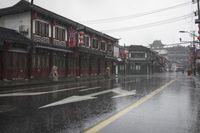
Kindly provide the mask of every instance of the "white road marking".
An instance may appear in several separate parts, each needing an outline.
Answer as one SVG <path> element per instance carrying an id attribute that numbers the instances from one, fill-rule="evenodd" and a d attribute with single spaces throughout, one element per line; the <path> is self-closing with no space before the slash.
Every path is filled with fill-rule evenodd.
<path id="1" fill-rule="evenodd" d="M 116 98 L 129 96 L 134 95 L 136 94 L 136 90 L 129 91 L 125 90 L 120 89 L 122 88 L 118 88 L 114 90 L 113 91 L 113 92 L 119 94 L 117 95 L 112 97 L 112 98 Z"/>
<path id="2" fill-rule="evenodd" d="M 85 89 L 80 90 L 80 92 L 91 90 L 93 90 L 101 88 L 99 85 L 98 87 L 94 87 Z"/>
<path id="3" fill-rule="evenodd" d="M 73 96 L 63 99 L 59 101 L 55 102 L 39 107 L 39 109 L 49 107 L 60 105 L 71 103 L 78 102 L 85 100 L 88 100 L 98 98 L 94 96 L 96 96 L 107 93 L 112 92 L 117 93 L 118 95 L 111 98 L 116 98 L 121 97 L 133 95 L 135 94 L 135 90 L 131 91 L 127 91 L 123 90 L 118 87 L 113 89 L 107 90 L 106 90 L 99 92 L 86 95 L 82 96 Z"/>
<path id="4" fill-rule="evenodd" d="M 172 80 L 163 86 L 154 91 L 143 97 L 138 100 L 122 110 L 121 111 L 102 121 L 96 125 L 90 128 L 83 132 L 86 133 L 96 133 L 100 131 L 107 126 L 120 118 L 128 113 L 132 110 L 136 108 L 149 100 L 153 97 L 160 93 L 162 91 L 168 86 L 177 80 L 175 79 L 176 80 Z"/>
<path id="5" fill-rule="evenodd" d="M 18 93 L 14 93 L 0 94 L 0 97 L 7 97 L 22 96 L 30 96 L 41 95 L 53 93 L 61 92 L 66 91 L 79 89 L 84 88 L 86 88 L 86 86 L 79 86 L 81 87 L 76 87 L 64 89 L 50 91 L 42 92 L 23 92 L 25 93 L 22 92 Z"/>
<path id="6" fill-rule="evenodd" d="M 60 87 L 65 86 L 70 84 L 63 84 L 61 85 L 50 85 L 52 86 L 48 85 L 49 86 L 35 87 L 30 88 L 26 89 L 28 88 L 24 89 L 20 89 L 7 91 L 3 91 L 0 93 L 5 93 L 18 92 L 23 91 L 36 90 L 46 88 L 48 89 L 48 87 L 52 87 L 50 88 L 55 87 Z"/>
<path id="7" fill-rule="evenodd" d="M 44 108 L 55 106 L 65 104 L 76 102 L 87 100 L 91 99 L 95 99 L 97 97 L 83 96 L 72 96 L 70 97 L 69 97 L 65 99 L 63 99 L 59 101 L 49 104 L 45 105 L 41 107 L 39 107 L 39 109 Z"/>

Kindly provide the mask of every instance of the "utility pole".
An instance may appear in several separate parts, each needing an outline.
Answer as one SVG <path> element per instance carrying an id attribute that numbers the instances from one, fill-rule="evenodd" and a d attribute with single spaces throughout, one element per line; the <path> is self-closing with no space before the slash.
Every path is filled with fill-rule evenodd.
<path id="1" fill-rule="evenodd" d="M 126 45 L 124 43 L 124 74 L 126 78 L 126 70 L 127 72 L 126 68 L 127 66 L 126 65 L 127 61 L 126 52 L 125 54 L 126 49 Z"/>
<path id="2" fill-rule="evenodd" d="M 31 5 L 33 5 L 34 0 L 31 0 Z"/>
<path id="3" fill-rule="evenodd" d="M 193 74 L 196 75 L 196 51 L 195 42 L 195 38 L 194 34 L 195 36 L 195 31 L 192 31 L 193 35 L 192 34 L 193 38 L 193 43 L 192 41 L 193 47 L 193 54 L 192 52 L 193 56 Z"/>
<path id="4" fill-rule="evenodd" d="M 200 34 L 200 9 L 199 0 L 197 0 L 197 5 L 198 19 L 194 21 L 196 22 L 195 23 L 199 24 L 198 25 L 198 29 L 199 29 L 198 33 Z M 196 49 L 195 44 L 193 39 L 193 53 L 194 59 L 193 63 L 194 67 L 194 72 L 193 70 L 195 76 L 196 74 Z M 199 34 L 198 40 L 200 40 L 200 36 Z M 199 44 L 200 46 L 200 41 Z"/>
<path id="5" fill-rule="evenodd" d="M 198 19 L 200 19 L 200 12 L 199 14 L 200 11 L 199 0 L 197 0 L 197 5 L 198 15 Z"/>
<path id="6" fill-rule="evenodd" d="M 193 37 L 193 45 L 194 53 L 193 51 L 194 61 L 193 60 L 194 68 L 194 72 L 193 70 L 195 76 L 196 74 L 196 49 L 194 41 L 195 40 Z M 200 9 L 199 0 L 197 0 L 197 5 L 198 19 L 194 21 L 196 22 L 194 23 L 198 23 L 199 30 L 200 28 Z M 200 39 L 200 35 L 199 36 L 198 39 Z M 197 32 L 200 34 L 200 32 L 200 31 Z M 200 46 L 200 41 L 199 44 Z M 193 33 L 194 33 L 194 32 L 193 31 Z"/>

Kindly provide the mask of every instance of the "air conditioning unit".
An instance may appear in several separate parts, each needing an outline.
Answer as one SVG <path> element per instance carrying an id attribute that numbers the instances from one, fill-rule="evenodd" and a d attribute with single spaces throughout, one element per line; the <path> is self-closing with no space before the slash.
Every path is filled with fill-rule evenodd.
<path id="1" fill-rule="evenodd" d="M 19 28 L 19 32 L 23 34 L 27 35 L 29 31 L 29 29 L 27 25 L 20 25 Z"/>

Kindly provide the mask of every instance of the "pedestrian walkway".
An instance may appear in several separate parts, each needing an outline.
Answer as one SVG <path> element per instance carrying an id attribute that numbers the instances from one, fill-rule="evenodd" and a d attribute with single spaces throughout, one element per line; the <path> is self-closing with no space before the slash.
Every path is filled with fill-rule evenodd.
<path id="1" fill-rule="evenodd" d="M 27 80 L 14 80 L 0 81 L 0 90 L 4 88 L 16 87 L 23 86 L 39 85 L 52 84 L 66 83 L 67 82 L 69 83 L 85 81 L 89 80 L 89 81 L 102 79 L 106 78 L 103 76 L 90 76 L 90 77 L 74 78 L 68 78 L 70 77 L 65 78 L 61 78 L 57 81 L 53 81 L 49 79 L 45 79 L 37 80 L 39 79 Z M 119 78 L 123 78 L 121 77 L 125 78 L 124 77 L 123 75 L 117 76 L 113 75 L 115 76 L 112 76 L 108 79 L 115 79 L 116 77 Z M 137 75 L 130 75 L 126 76 L 126 78 L 132 77 L 134 77 L 132 76 L 137 77 Z M 144 75 L 142 76 L 146 76 L 148 75 Z"/>
<path id="2" fill-rule="evenodd" d="M 86 133 L 96 133 L 94 132 L 103 133 L 162 133 L 199 133 L 200 129 L 199 124 L 200 126 L 200 99 L 199 95 L 200 93 L 199 84 L 200 82 L 199 77 L 192 77 L 179 75 L 176 80 L 171 82 L 167 84 L 146 96 L 142 98 L 125 109 L 113 116 L 112 116 L 86 131 Z M 153 96 L 152 93 L 156 93 Z M 162 91 L 159 90 L 162 88 Z"/>
<path id="3" fill-rule="evenodd" d="M 71 83 L 79 81 L 84 81 L 88 79 L 93 80 L 101 79 L 105 77 L 100 76 L 102 77 L 96 77 L 80 78 L 61 78 L 57 81 L 53 81 L 49 79 L 45 79 L 37 80 L 38 79 L 30 80 L 15 80 L 17 81 L 12 80 L 8 81 L 10 80 L 6 81 L 0 81 L 0 87 L 1 89 L 6 88 L 15 87 L 24 86 L 39 85 L 52 84 L 67 83 L 65 82 Z"/>

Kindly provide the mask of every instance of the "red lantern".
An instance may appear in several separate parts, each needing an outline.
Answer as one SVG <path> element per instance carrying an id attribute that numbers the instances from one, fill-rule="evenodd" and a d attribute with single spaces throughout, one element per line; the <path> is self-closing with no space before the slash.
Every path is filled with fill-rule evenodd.
<path id="1" fill-rule="evenodd" d="M 82 31 L 78 33 L 80 34 L 78 35 L 83 36 L 84 34 L 84 32 Z"/>
<path id="2" fill-rule="evenodd" d="M 84 32 L 82 31 L 80 32 L 79 33 L 79 44 L 82 45 L 84 44 Z"/>

